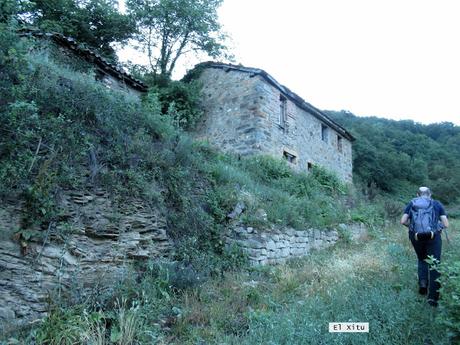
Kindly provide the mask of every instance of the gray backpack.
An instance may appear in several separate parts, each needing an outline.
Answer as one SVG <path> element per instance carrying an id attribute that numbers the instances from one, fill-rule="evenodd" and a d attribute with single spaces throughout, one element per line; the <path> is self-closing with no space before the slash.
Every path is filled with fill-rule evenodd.
<path id="1" fill-rule="evenodd" d="M 433 201 L 430 199 L 422 197 L 419 197 L 412 200 L 412 206 L 410 212 L 410 230 L 416 233 L 416 235 L 421 234 L 426 234 L 431 233 L 432 237 L 437 230 L 437 222 L 433 205 Z"/>

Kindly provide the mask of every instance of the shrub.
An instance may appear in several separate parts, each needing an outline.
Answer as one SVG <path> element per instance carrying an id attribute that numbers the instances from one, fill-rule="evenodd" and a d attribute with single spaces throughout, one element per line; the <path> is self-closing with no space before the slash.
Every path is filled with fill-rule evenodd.
<path id="1" fill-rule="evenodd" d="M 458 259 L 452 262 L 444 262 L 439 265 L 438 270 L 440 271 L 441 275 L 439 279 L 441 284 L 440 293 L 442 300 L 440 306 L 440 313 L 437 320 L 447 329 L 450 338 L 451 338 L 454 344 L 460 341 L 460 261 Z"/>
<path id="2" fill-rule="evenodd" d="M 200 86 L 198 81 L 194 81 L 187 83 L 180 81 L 169 81 L 165 87 L 157 88 L 158 97 L 161 104 L 161 109 L 162 113 L 172 118 L 173 122 L 177 127 L 185 130 L 189 130 L 193 128 L 201 117 L 203 113 L 199 106 L 200 94 Z"/>
<path id="3" fill-rule="evenodd" d="M 314 165 L 311 171 L 312 177 L 324 188 L 337 193 L 344 194 L 346 193 L 346 188 L 345 186 L 334 173 L 331 172 L 320 166 Z"/>
<path id="4" fill-rule="evenodd" d="M 242 160 L 242 164 L 243 168 L 249 172 L 252 176 L 263 182 L 270 182 L 278 180 L 285 178 L 291 177 L 293 173 L 291 169 L 286 162 L 280 159 L 276 159 L 270 156 L 262 155 L 248 158 Z"/>
<path id="5" fill-rule="evenodd" d="M 67 310 L 59 308 L 52 311 L 48 317 L 44 321 L 44 322 L 36 332 L 36 340 L 38 344 L 61 345 L 69 345 L 78 344 L 81 336 L 88 326 L 83 316 L 83 310 L 76 308 Z"/>

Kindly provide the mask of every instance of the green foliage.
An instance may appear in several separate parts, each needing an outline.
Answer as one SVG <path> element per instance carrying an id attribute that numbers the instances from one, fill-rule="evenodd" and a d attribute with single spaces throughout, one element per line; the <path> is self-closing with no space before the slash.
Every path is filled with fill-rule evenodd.
<path id="1" fill-rule="evenodd" d="M 449 331 L 450 336 L 458 341 L 460 338 L 460 260 L 448 265 L 441 266 L 440 271 L 442 275 L 441 278 L 441 288 L 440 292 L 443 297 L 443 301 L 440 318 L 442 323 Z"/>
<path id="2" fill-rule="evenodd" d="M 27 217 L 32 220 L 49 222 L 56 213 L 54 198 L 59 189 L 80 187 L 84 185 L 101 186 L 128 196 L 135 196 L 158 202 L 159 196 L 155 192 L 159 156 L 157 142 L 162 139 L 166 143 L 175 136 L 175 131 L 169 120 L 161 115 L 158 101 L 152 93 L 143 106 L 136 97 L 120 92 L 111 91 L 95 81 L 93 75 L 77 73 L 56 64 L 46 56 L 34 50 L 34 55 L 27 56 L 24 49 L 14 49 L 25 44 L 18 40 L 14 43 L 14 33 L 2 33 L 1 45 L 13 44 L 0 58 L 10 67 L 3 80 L 0 125 L 0 159 L 0 176 L 3 182 L 0 189 L 1 197 L 20 195 L 24 198 Z M 20 84 L 15 84 L 15 80 L 21 80 Z M 25 224 L 30 224 L 26 218 Z"/>
<path id="3" fill-rule="evenodd" d="M 336 175 L 319 166 L 313 166 L 311 172 L 312 176 L 323 188 L 328 189 L 333 192 L 338 192 L 342 194 L 346 194 L 346 188 Z"/>
<path id="4" fill-rule="evenodd" d="M 458 250 L 454 250 L 458 245 L 458 239 L 455 238 L 448 246 L 443 248 L 445 255 L 442 263 L 437 266 L 441 275 L 439 279 L 441 286 L 440 290 L 441 302 L 439 307 L 440 311 L 438 316 L 438 320 L 442 326 L 446 328 L 447 332 L 453 343 L 458 343 L 460 340 L 460 258 Z"/>
<path id="5" fill-rule="evenodd" d="M 383 236 L 368 242 L 361 242 L 357 245 L 336 246 L 334 250 L 318 252 L 302 260 L 296 260 L 282 266 L 258 268 L 248 271 L 229 274 L 218 280 L 206 282 L 197 292 L 186 294 L 181 307 L 183 317 L 171 329 L 174 344 L 218 343 L 229 344 L 309 344 L 313 343 L 324 344 L 422 344 L 427 343 L 450 344 L 444 327 L 435 322 L 436 313 L 417 292 L 414 265 L 414 254 L 405 234 L 396 228 L 382 229 Z M 328 333 L 328 322 L 369 322 L 370 332 L 360 334 Z"/>
<path id="6" fill-rule="evenodd" d="M 67 308 L 55 307 L 50 314 L 29 336 L 41 344 L 105 344 L 109 345 L 142 344 L 158 343 L 162 338 L 160 328 L 160 324 L 176 318 L 181 310 L 177 307 L 179 292 L 191 290 L 204 282 L 197 277 L 197 272 L 183 265 L 169 262 L 150 262 L 140 263 L 137 268 L 128 271 L 126 277 L 110 290 L 98 293 L 95 299 L 86 298 L 84 302 Z M 190 284 L 191 280 L 198 284 Z"/>
<path id="7" fill-rule="evenodd" d="M 357 117 L 350 113 L 343 112 L 327 112 L 330 116 L 350 130 L 357 139 L 353 145 L 353 155 L 354 173 L 356 180 L 360 180 L 369 188 L 375 186 L 379 189 L 387 192 L 400 194 L 400 185 L 410 183 L 413 196 L 415 189 L 421 185 L 429 185 L 437 198 L 446 203 L 455 203 L 460 194 L 460 152 L 459 148 L 460 128 L 450 123 L 443 123 L 428 125 L 424 125 L 408 121 L 395 121 L 372 117 L 365 118 Z"/>
<path id="8" fill-rule="evenodd" d="M 2 0 L 0 3 L 0 24 L 12 24 L 16 21 L 18 13 L 23 13 L 31 9 L 32 4 L 27 0 Z"/>
<path id="9" fill-rule="evenodd" d="M 63 309 L 57 309 L 52 311 L 41 326 L 36 333 L 36 339 L 39 344 L 60 345 L 71 345 L 79 343 L 80 337 L 82 332 L 87 326 L 82 316 L 82 310 L 78 309 L 71 309 L 67 310 Z"/>
<path id="10" fill-rule="evenodd" d="M 124 299 L 120 301 L 117 300 L 113 309 L 104 312 L 100 310 L 96 311 L 88 311 L 84 305 L 79 305 L 66 309 L 54 309 L 50 314 L 35 332 L 35 339 L 39 344 L 60 345 L 87 344 L 99 344 L 130 345 L 138 344 L 145 331 L 143 321 L 140 312 L 140 307 L 135 304 L 129 307 Z"/>
<path id="11" fill-rule="evenodd" d="M 309 174 L 294 172 L 285 161 L 266 156 L 238 157 L 218 153 L 205 144 L 195 142 L 177 127 L 191 128 L 200 115 L 196 107 L 197 95 L 192 84 L 172 83 L 165 88 L 160 86 L 146 96 L 142 103 L 136 98 L 108 89 L 94 81 L 92 73 L 81 73 L 62 66 L 45 53 L 33 49 L 34 56 L 26 54 L 27 45 L 8 30 L 0 33 L 1 59 L 9 68 L 0 71 L 4 76 L 0 101 L 0 197 L 4 199 L 14 197 L 24 202 L 24 229 L 19 229 L 17 236 L 26 241 L 50 223 L 59 220 L 58 194 L 65 189 L 102 188 L 108 190 L 121 206 L 133 197 L 163 210 L 167 220 L 168 234 L 175 242 L 174 265 L 161 264 L 137 267 L 142 274 L 130 276 L 114 289 L 85 303 L 66 310 L 57 308 L 36 333 L 42 343 L 91 342 L 104 338 L 107 343 L 155 343 L 160 341 L 159 320 L 171 320 L 184 327 L 181 310 L 186 302 L 180 299 L 230 271 L 247 268 L 247 256 L 236 246 L 226 246 L 222 237 L 230 225 L 240 222 L 265 228 L 290 226 L 295 228 L 326 227 L 349 221 L 360 221 L 375 227 L 382 224 L 385 214 L 396 214 L 398 202 L 372 205 L 362 204 L 336 176 L 318 167 Z M 314 281 L 310 278 L 302 282 L 293 274 L 276 280 L 281 285 L 272 296 L 266 296 L 264 290 L 245 285 L 240 296 L 231 288 L 222 295 L 233 298 L 226 304 L 236 317 L 225 310 L 211 310 L 208 316 L 199 316 L 228 336 L 254 336 L 265 327 L 264 320 L 281 324 L 273 312 L 282 311 L 290 296 L 300 297 L 298 293 Z M 308 302 L 323 307 L 324 319 L 334 314 L 328 309 L 325 296 L 338 295 L 338 290 L 331 290 Z M 340 288 L 364 294 L 367 290 L 348 280 Z M 242 213 L 232 220 L 228 216 L 239 202 L 244 205 Z M 370 296 L 372 308 L 378 308 L 382 300 L 376 295 Z M 165 113 L 170 114 L 177 114 L 176 127 Z M 297 307 L 297 311 L 308 314 L 314 309 Z M 344 308 L 345 299 L 336 296 L 337 304 Z M 296 321 L 312 323 L 311 319 L 300 316 Z M 382 292 L 384 287 L 377 285 L 377 291 Z M 391 312 L 391 317 L 398 318 L 397 313 Z M 306 336 L 318 336 L 314 331 Z M 388 290 L 382 296 L 389 298 Z M 338 282 L 330 280 L 332 287 Z"/>
<path id="12" fill-rule="evenodd" d="M 27 63 L 25 58 L 25 54 L 28 47 L 26 43 L 18 38 L 14 31 L 15 27 L 14 23 L 9 22 L 5 23 L 0 21 L 0 96 L 0 109 L 4 109 L 10 102 L 14 102 L 16 94 L 21 83 L 24 82 L 24 75 L 27 71 Z"/>
<path id="13" fill-rule="evenodd" d="M 126 42 L 133 34 L 135 30 L 134 24 L 130 17 L 119 13 L 117 9 L 118 3 L 113 0 L 56 0 L 52 1 L 44 0 L 34 0 L 32 9 L 26 12 L 34 25 L 47 32 L 58 32 L 75 39 L 81 44 L 86 45 L 112 61 L 116 61 L 116 54 L 112 44 L 116 42 L 121 43 Z"/>
<path id="14" fill-rule="evenodd" d="M 373 204 L 362 203 L 351 210 L 350 215 L 350 220 L 354 222 L 358 222 L 363 223 L 367 225 L 372 228 L 380 227 L 384 225 L 385 216 L 384 209 L 377 204 L 371 203 Z"/>
<path id="15" fill-rule="evenodd" d="M 230 213 L 238 202 L 242 202 L 246 206 L 241 218 L 245 223 L 258 227 L 265 227 L 275 224 L 279 226 L 291 226 L 295 228 L 304 228 L 308 226 L 328 226 L 346 221 L 346 214 L 344 205 L 346 188 L 335 176 L 319 168 L 313 174 L 296 173 L 287 165 L 286 161 L 268 156 L 253 156 L 245 158 L 222 157 L 209 168 L 214 183 L 218 186 L 214 191 L 215 200 L 219 200 L 224 215 Z M 266 213 L 266 217 L 261 215 Z"/>
<path id="16" fill-rule="evenodd" d="M 259 180 L 263 182 L 270 182 L 279 180 L 285 178 L 291 177 L 293 173 L 292 171 L 285 162 L 279 159 L 276 159 L 270 156 L 258 156 L 243 160 L 244 168 L 252 175 Z"/>
<path id="17" fill-rule="evenodd" d="M 186 83 L 179 81 L 169 81 L 166 87 L 159 88 L 157 92 L 162 108 L 162 113 L 172 118 L 172 120 L 176 127 L 186 130 L 193 129 L 198 120 L 200 119 L 203 113 L 199 106 L 200 96 L 200 86 L 197 81 Z"/>
<path id="18" fill-rule="evenodd" d="M 151 72 L 161 80 L 169 79 L 179 58 L 190 53 L 202 52 L 214 58 L 222 56 L 225 50 L 223 43 L 225 36 L 221 31 L 221 27 L 218 21 L 217 10 L 223 0 L 192 1 L 188 0 L 128 0 L 126 4 L 129 12 L 136 21 L 139 34 L 137 38 L 147 53 L 149 60 Z"/>

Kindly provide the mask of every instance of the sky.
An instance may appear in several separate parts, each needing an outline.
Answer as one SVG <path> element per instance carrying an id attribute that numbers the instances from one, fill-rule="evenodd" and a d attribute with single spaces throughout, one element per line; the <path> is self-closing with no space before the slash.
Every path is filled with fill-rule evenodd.
<path id="1" fill-rule="evenodd" d="M 281 83 L 318 108 L 326 110 L 347 110 L 359 116 L 378 116 L 397 120 L 407 119 L 426 124 L 447 121 L 460 125 L 460 23 L 458 17 L 460 2 L 455 0 L 225 0 L 219 11 L 219 19 L 224 29 L 232 38 L 229 44 L 235 57 L 235 63 L 263 69 Z M 198 60 L 185 59 L 175 75 L 177 79 Z"/>

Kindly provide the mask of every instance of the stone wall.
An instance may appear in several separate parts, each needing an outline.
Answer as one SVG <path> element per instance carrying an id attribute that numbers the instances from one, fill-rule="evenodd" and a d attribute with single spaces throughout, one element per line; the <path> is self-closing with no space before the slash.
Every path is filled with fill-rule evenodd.
<path id="1" fill-rule="evenodd" d="M 325 138 L 323 138 L 323 122 L 297 105 L 277 88 L 270 84 L 261 76 L 235 70 L 227 70 L 216 68 L 205 68 L 199 78 L 203 84 L 202 95 L 202 104 L 205 114 L 203 121 L 199 124 L 197 138 L 206 139 L 224 151 L 231 151 L 243 155 L 261 153 L 270 154 L 276 157 L 283 157 L 287 154 L 295 157 L 291 165 L 297 170 L 307 172 L 315 163 L 337 173 L 340 178 L 347 182 L 352 182 L 352 143 L 347 139 L 342 137 L 333 129 L 327 126 L 324 130 Z M 281 124 L 279 118 L 281 98 L 285 98 L 286 118 Z"/>
<path id="2" fill-rule="evenodd" d="M 114 77 L 103 72 L 99 70 L 98 76 L 97 79 L 98 80 L 103 83 L 106 87 L 113 90 L 122 91 L 128 94 L 141 98 L 141 97 L 144 93 L 131 87 L 120 79 Z"/>
<path id="3" fill-rule="evenodd" d="M 266 115 L 260 111 L 262 101 L 256 89 L 257 79 L 251 78 L 249 74 L 232 72 L 226 73 L 221 70 L 205 69 L 199 78 L 203 82 L 202 97 L 202 106 L 205 111 L 205 116 L 198 126 L 196 135 L 200 139 L 206 139 L 224 151 L 232 151 L 243 155 L 262 152 L 262 148 L 270 139 L 270 131 L 267 127 Z"/>
<path id="4" fill-rule="evenodd" d="M 331 128 L 326 126 L 326 137 L 323 141 L 322 134 L 322 125 L 325 125 L 321 121 L 296 105 L 288 99 L 286 100 L 287 112 L 286 122 L 282 128 L 279 124 L 279 120 L 278 116 L 280 109 L 280 91 L 271 85 L 267 84 L 262 78 L 258 77 L 257 89 L 261 91 L 260 97 L 264 97 L 261 103 L 261 111 L 267 115 L 268 121 L 267 125 L 270 130 L 270 139 L 263 150 L 281 158 L 283 151 L 292 152 L 297 158 L 293 165 L 300 171 L 308 171 L 308 162 L 312 165 L 316 164 L 335 172 L 344 180 L 348 182 L 352 182 L 352 145 L 350 141 L 344 138 L 341 139 L 341 152 L 338 146 L 338 133 Z"/>
<path id="5" fill-rule="evenodd" d="M 303 257 L 311 253 L 312 250 L 324 249 L 333 245 L 339 240 L 339 231 L 336 229 L 314 229 L 298 230 L 292 229 L 272 230 L 256 229 L 252 227 L 244 226 L 240 224 L 232 228 L 226 236 L 226 244 L 230 246 L 236 244 L 248 255 L 250 262 L 254 265 L 269 265 L 282 263 L 289 259 Z M 356 241 L 365 235 L 366 230 L 362 224 L 357 224 L 349 225 L 341 224 L 339 227 L 342 234 L 349 234 L 350 238 Z"/>
<path id="6" fill-rule="evenodd" d="M 166 221 L 158 210 L 149 208 L 143 204 L 135 201 L 130 203 L 122 210 L 114 208 L 107 194 L 103 192 L 84 193 L 69 191 L 62 195 L 62 221 L 47 229 L 35 230 L 42 236 L 28 238 L 15 232 L 20 226 L 19 216 L 21 208 L 17 205 L 1 206 L 0 214 L 0 330 L 26 323 L 46 315 L 50 302 L 64 296 L 66 300 L 75 301 L 90 292 L 102 292 L 113 287 L 115 283 L 125 276 L 129 265 L 133 260 L 163 257 L 167 257 L 173 245 L 166 233 Z"/>

